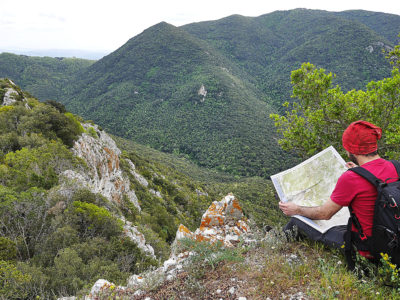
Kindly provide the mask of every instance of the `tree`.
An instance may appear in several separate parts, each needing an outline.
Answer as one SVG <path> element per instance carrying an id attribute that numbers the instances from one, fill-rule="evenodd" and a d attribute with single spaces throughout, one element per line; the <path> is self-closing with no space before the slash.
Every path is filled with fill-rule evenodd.
<path id="1" fill-rule="evenodd" d="M 48 233 L 49 228 L 48 223 L 49 221 L 47 212 L 49 208 L 46 203 L 44 190 L 36 188 L 32 188 L 19 194 L 6 187 L 0 185 L 0 236 L 6 238 L 14 243 L 19 260 L 26 260 L 34 256 L 35 250 L 42 240 Z"/>
<path id="2" fill-rule="evenodd" d="M 388 55 L 395 62 L 391 77 L 376 82 L 372 81 L 366 86 L 366 91 L 354 90 L 344 93 L 339 86 L 331 88 L 333 73 L 326 74 L 324 69 L 318 69 L 310 63 L 304 63 L 301 68 L 292 72 L 291 79 L 293 87 L 293 97 L 300 101 L 291 103 L 285 101 L 284 106 L 287 110 L 285 115 L 271 114 L 270 118 L 274 120 L 278 132 L 281 136 L 279 143 L 283 149 L 293 151 L 302 157 L 306 157 L 331 145 L 340 151 L 344 151 L 341 145 L 341 135 L 350 123 L 362 119 L 370 122 L 382 128 L 384 134 L 379 143 L 380 154 L 388 158 L 398 158 L 400 154 L 400 76 L 399 65 L 393 57 L 400 57 L 398 47 Z"/>

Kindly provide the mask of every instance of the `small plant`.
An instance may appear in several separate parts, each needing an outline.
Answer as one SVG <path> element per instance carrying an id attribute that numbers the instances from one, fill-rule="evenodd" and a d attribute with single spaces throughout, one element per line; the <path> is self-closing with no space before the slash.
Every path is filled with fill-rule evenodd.
<path id="1" fill-rule="evenodd" d="M 100 138 L 99 137 L 97 133 L 93 127 L 89 127 L 86 132 L 87 132 L 88 135 L 96 139 Z"/>
<path id="2" fill-rule="evenodd" d="M 378 269 L 379 279 L 382 284 L 390 286 L 397 289 L 400 293 L 400 274 L 399 269 L 396 264 L 391 263 L 390 258 L 387 254 L 381 253 L 381 258 L 380 260 L 382 264 L 380 268 Z"/>
<path id="3" fill-rule="evenodd" d="M 180 252 L 189 251 L 195 253 L 195 255 L 191 255 L 189 259 L 189 265 L 194 266 L 211 267 L 212 270 L 214 270 L 220 262 L 238 262 L 243 261 L 242 253 L 247 250 L 242 247 L 242 243 L 239 243 L 237 247 L 231 248 L 225 247 L 221 241 L 219 241 L 212 243 L 205 241 L 196 241 L 189 238 L 180 239 L 179 241 L 178 249 L 180 249 Z"/>

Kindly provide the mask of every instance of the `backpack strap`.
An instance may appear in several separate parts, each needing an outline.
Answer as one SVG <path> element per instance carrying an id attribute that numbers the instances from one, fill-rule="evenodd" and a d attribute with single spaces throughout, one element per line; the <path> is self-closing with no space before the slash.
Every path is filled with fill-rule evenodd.
<path id="1" fill-rule="evenodd" d="M 351 171 L 366 179 L 378 189 L 382 183 L 383 182 L 370 172 L 364 168 L 360 167 L 353 167 L 355 168 L 350 168 L 349 171 Z M 362 242 L 368 243 L 367 238 L 367 237 L 363 231 L 363 230 L 360 223 L 351 206 L 351 205 L 348 206 L 351 217 L 350 218 L 352 221 L 358 232 L 359 238 Z"/>
<path id="2" fill-rule="evenodd" d="M 395 160 L 390 160 L 391 163 L 395 166 L 397 173 L 397 174 L 400 178 L 400 162 Z"/>
<path id="3" fill-rule="evenodd" d="M 348 171 L 351 171 L 359 175 L 367 180 L 376 187 L 380 187 L 379 186 L 382 181 L 370 172 L 364 168 L 359 166 L 357 167 L 356 167 L 348 169 Z M 400 170 L 400 164 L 399 166 L 399 172 Z"/>

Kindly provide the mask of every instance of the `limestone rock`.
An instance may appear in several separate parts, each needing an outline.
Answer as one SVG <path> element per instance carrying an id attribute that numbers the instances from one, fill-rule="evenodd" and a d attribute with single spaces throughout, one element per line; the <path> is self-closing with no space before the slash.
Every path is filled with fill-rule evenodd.
<path id="1" fill-rule="evenodd" d="M 183 224 L 179 226 L 176 236 L 176 240 L 178 240 L 185 237 L 192 238 L 198 241 L 208 241 L 212 242 L 221 241 L 226 247 L 232 247 L 234 243 L 239 241 L 239 237 L 247 233 L 249 229 L 238 201 L 233 194 L 227 194 L 220 202 L 214 201 L 205 213 L 203 214 L 200 226 L 194 233 L 190 232 Z"/>
<path id="2" fill-rule="evenodd" d="M 16 87 L 15 83 L 10 80 L 8 80 L 9 86 L 11 87 L 5 88 L 6 91 L 3 97 L 3 99 L 0 99 L 0 102 L 2 106 L 12 105 L 18 101 L 21 101 L 21 100 L 19 100 L 21 95 L 18 92 L 14 87 Z M 23 96 L 22 101 L 24 103 L 25 103 L 25 107 L 28 109 L 31 109 L 27 102 L 27 101 Z"/>
<path id="3" fill-rule="evenodd" d="M 130 172 L 141 185 L 145 187 L 148 187 L 149 183 L 148 182 L 143 176 L 136 172 L 136 168 L 134 164 L 133 164 L 131 160 L 127 159 L 127 161 L 130 166 Z"/>
<path id="4" fill-rule="evenodd" d="M 4 94 L 3 103 L 2 105 L 6 106 L 7 105 L 11 105 L 16 102 L 18 101 L 15 99 L 18 94 L 18 92 L 11 88 L 7 88 L 9 89 L 6 89 L 6 93 Z"/>
<path id="5" fill-rule="evenodd" d="M 207 96 L 207 91 L 204 85 L 203 83 L 198 91 L 198 95 L 203 96 L 203 97 L 200 101 L 200 102 L 204 102 L 205 100 L 206 94 Z"/>
<path id="6" fill-rule="evenodd" d="M 121 286 L 117 286 L 114 284 L 104 279 L 98 279 L 92 287 L 89 295 L 84 298 L 86 300 L 93 300 L 98 299 L 97 295 L 103 291 L 105 291 L 111 289 L 116 293 L 120 291 L 122 291 L 126 290 L 126 287 Z"/>
<path id="7" fill-rule="evenodd" d="M 111 201 L 120 203 L 125 195 L 140 211 L 138 200 L 134 191 L 130 189 L 130 184 L 129 180 L 122 172 L 120 168 L 120 157 L 121 152 L 109 135 L 98 129 L 97 125 L 82 124 L 86 131 L 94 130 L 98 137 L 94 137 L 87 133 L 83 133 L 81 137 L 76 141 L 72 150 L 75 155 L 83 159 L 89 168 L 87 174 L 83 174 L 70 170 L 65 171 L 62 175 L 62 177 L 73 181 L 77 184 L 90 190 L 95 193 L 99 193 Z"/>
<path id="8" fill-rule="evenodd" d="M 125 223 L 124 227 L 123 225 L 124 234 L 137 244 L 139 248 L 145 252 L 148 255 L 154 258 L 156 258 L 153 247 L 150 245 L 146 244 L 146 241 L 144 235 L 138 231 L 136 226 L 132 226 L 132 223 L 128 221 L 123 220 Z"/>

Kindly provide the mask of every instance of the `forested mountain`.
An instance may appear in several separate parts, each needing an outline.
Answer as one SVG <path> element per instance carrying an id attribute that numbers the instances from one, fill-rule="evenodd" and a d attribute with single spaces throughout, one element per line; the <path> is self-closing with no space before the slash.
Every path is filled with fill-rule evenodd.
<path id="1" fill-rule="evenodd" d="M 25 67 L 18 61 L 31 58 L 0 55 L 0 60 L 9 64 L 7 70 L 0 64 L 0 76 L 9 77 L 41 99 L 52 98 L 62 102 L 71 110 L 103 126 L 111 132 L 163 151 L 185 156 L 200 165 L 240 175 L 258 175 L 267 177 L 291 164 L 289 155 L 281 151 L 277 145 L 272 123 L 268 117 L 271 112 L 282 111 L 281 103 L 291 98 L 290 73 L 304 62 L 310 62 L 337 74 L 337 81 L 343 89 L 364 88 L 367 82 L 389 76 L 391 68 L 382 51 L 394 46 L 396 31 L 400 31 L 400 16 L 360 11 L 336 13 L 316 10 L 297 9 L 289 11 L 279 11 L 253 18 L 235 15 L 219 20 L 189 24 L 178 28 L 166 23 L 160 23 L 146 30 L 109 55 L 96 62 L 77 63 L 74 75 L 68 70 L 64 73 L 55 67 L 56 61 L 48 67 L 51 71 L 47 79 L 43 74 L 24 73 Z M 13 66 L 20 66 L 19 73 Z M 47 68 L 40 64 L 41 71 Z"/>
<path id="2" fill-rule="evenodd" d="M 267 117 L 272 110 L 267 102 L 260 99 L 261 95 L 253 85 L 247 81 L 246 74 L 207 44 L 182 30 L 166 23 L 161 23 L 150 28 L 128 42 L 118 50 L 89 67 L 82 75 L 73 90 L 77 92 L 67 103 L 71 109 L 102 124 L 114 132 L 164 151 L 184 155 L 203 166 L 243 175 L 255 174 L 264 176 L 276 170 L 280 163 L 271 157 L 285 156 L 275 145 L 271 130 L 273 123 Z"/>
<path id="3" fill-rule="evenodd" d="M 256 81 L 256 85 L 279 106 L 284 101 L 289 99 L 291 90 L 290 81 L 290 75 L 291 71 L 300 67 L 302 62 L 310 62 L 318 67 L 322 67 L 338 75 L 340 85 L 345 89 L 358 88 L 362 89 L 369 81 L 379 79 L 390 75 L 390 67 L 381 51 L 385 45 L 393 46 L 386 38 L 356 20 L 348 20 L 330 12 L 302 9 L 287 11 L 278 11 L 255 18 L 244 17 L 236 15 L 214 21 L 190 24 L 183 27 L 186 31 L 207 41 L 238 64 Z M 391 31 L 397 27 L 400 33 L 400 15 L 391 22 Z M 377 42 L 382 42 L 381 46 L 376 47 L 372 53 L 368 51 L 367 47 Z"/>

